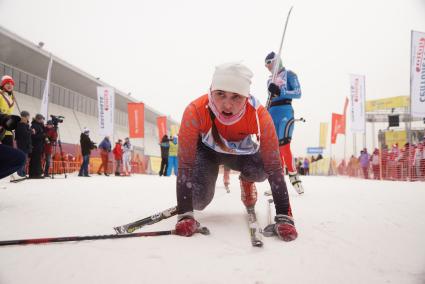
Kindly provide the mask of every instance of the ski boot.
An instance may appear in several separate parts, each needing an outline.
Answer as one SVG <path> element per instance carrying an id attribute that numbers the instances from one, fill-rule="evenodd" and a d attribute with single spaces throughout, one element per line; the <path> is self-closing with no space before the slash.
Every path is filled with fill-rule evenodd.
<path id="1" fill-rule="evenodd" d="M 289 172 L 288 175 L 289 175 L 289 179 L 292 185 L 299 195 L 304 193 L 304 189 L 302 185 L 301 181 L 297 172 Z"/>

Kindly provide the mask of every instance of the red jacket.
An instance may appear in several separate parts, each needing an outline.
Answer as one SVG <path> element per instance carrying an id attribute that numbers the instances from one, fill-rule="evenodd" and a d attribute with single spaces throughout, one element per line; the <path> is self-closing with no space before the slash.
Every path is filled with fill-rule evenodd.
<path id="1" fill-rule="evenodd" d="M 121 144 L 117 142 L 115 145 L 115 146 L 112 152 L 113 152 L 115 160 L 122 160 L 123 152 Z"/>
<path id="2" fill-rule="evenodd" d="M 56 143 L 58 135 L 55 129 L 53 128 L 47 128 L 46 126 L 45 130 L 45 134 L 46 138 L 44 146 L 44 153 L 49 155 L 52 154 L 52 146 L 55 142 Z"/>

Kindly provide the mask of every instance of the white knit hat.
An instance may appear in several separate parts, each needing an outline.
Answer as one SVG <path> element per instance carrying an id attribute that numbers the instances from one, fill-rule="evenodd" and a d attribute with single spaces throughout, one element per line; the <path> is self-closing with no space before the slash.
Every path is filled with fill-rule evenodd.
<path id="1" fill-rule="evenodd" d="M 211 91 L 220 90 L 236 93 L 249 98 L 250 93 L 250 89 L 251 79 L 253 75 L 252 71 L 242 64 L 238 62 L 228 63 L 222 64 L 216 67 L 212 80 L 211 87 Z"/>
<path id="2" fill-rule="evenodd" d="M 90 132 L 89 128 L 85 127 L 84 127 L 82 132 L 85 133 L 89 133 Z"/>

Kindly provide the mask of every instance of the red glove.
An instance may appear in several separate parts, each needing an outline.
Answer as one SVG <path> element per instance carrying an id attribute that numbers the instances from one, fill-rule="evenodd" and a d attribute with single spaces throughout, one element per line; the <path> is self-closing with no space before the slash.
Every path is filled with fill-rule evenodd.
<path id="1" fill-rule="evenodd" d="M 196 233 L 198 229 L 200 226 L 199 222 L 198 222 L 194 219 L 190 217 L 178 221 L 175 227 L 175 231 L 177 235 L 189 237 Z"/>
<path id="2" fill-rule="evenodd" d="M 294 223 L 291 217 L 284 215 L 277 215 L 275 218 L 276 223 L 275 226 L 275 231 L 279 238 L 287 242 L 295 240 L 297 238 L 298 234 L 294 225 Z"/>

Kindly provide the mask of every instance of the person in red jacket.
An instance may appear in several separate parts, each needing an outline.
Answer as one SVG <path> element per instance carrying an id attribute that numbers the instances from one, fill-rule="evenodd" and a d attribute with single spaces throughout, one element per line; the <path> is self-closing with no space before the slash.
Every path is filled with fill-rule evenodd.
<path id="1" fill-rule="evenodd" d="M 227 63 L 216 67 L 209 93 L 202 96 L 190 103 L 186 108 L 184 112 L 179 133 L 178 162 L 179 167 L 176 186 L 177 194 L 177 205 L 178 221 L 175 227 L 176 234 L 188 237 L 196 233 L 200 225 L 194 215 L 194 210 L 203 210 L 212 201 L 215 191 L 215 187 L 220 165 L 224 165 L 235 171 L 240 172 L 241 198 L 249 214 L 253 212 L 257 199 L 257 194 L 255 183 L 268 179 L 271 189 L 276 211 L 275 224 L 266 227 L 273 229 L 273 234 L 285 241 L 291 241 L 297 238 L 297 232 L 294 223 L 280 158 L 278 141 L 272 118 L 268 112 L 250 92 L 252 73 L 247 67 L 239 63 Z"/>
<path id="2" fill-rule="evenodd" d="M 52 149 L 55 144 L 57 140 L 58 135 L 56 130 L 54 127 L 52 120 L 48 120 L 46 125 L 45 128 L 45 134 L 44 155 L 45 160 L 44 171 L 44 177 L 48 177 L 49 175 L 49 168 L 51 163 L 52 153 Z"/>
<path id="3" fill-rule="evenodd" d="M 122 145 L 122 141 L 120 138 L 116 143 L 114 148 L 113 151 L 114 157 L 116 164 L 115 176 L 120 176 L 122 159 L 123 155 Z"/>

